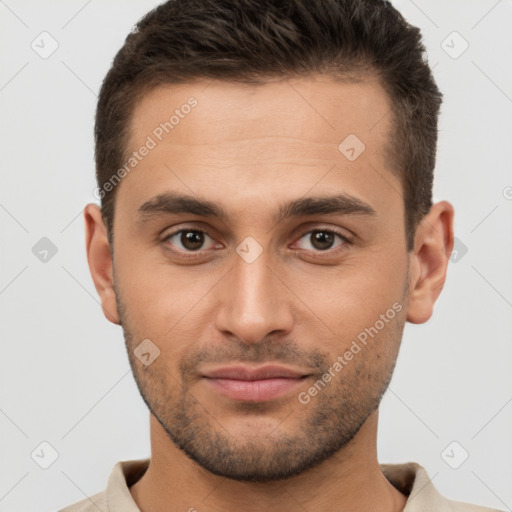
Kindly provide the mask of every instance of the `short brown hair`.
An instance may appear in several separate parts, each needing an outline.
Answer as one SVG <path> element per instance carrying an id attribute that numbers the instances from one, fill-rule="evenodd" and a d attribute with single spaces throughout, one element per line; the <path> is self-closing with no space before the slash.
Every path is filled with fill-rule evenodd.
<path id="1" fill-rule="evenodd" d="M 426 59 L 419 29 L 407 23 L 399 12 L 386 0 L 169 0 L 150 11 L 138 22 L 115 57 L 100 90 L 95 123 L 95 151 L 97 183 L 100 189 L 127 160 L 131 121 L 137 101 L 158 85 L 190 82 L 198 78 L 259 84 L 272 78 L 305 76 L 315 73 L 338 76 L 370 72 L 378 78 L 392 101 L 392 129 L 389 150 L 403 189 L 407 246 L 411 251 L 417 225 L 432 206 L 432 191 L 437 139 L 437 122 L 442 96 L 436 85 Z M 112 243 L 116 186 L 101 195 L 102 214 Z"/>

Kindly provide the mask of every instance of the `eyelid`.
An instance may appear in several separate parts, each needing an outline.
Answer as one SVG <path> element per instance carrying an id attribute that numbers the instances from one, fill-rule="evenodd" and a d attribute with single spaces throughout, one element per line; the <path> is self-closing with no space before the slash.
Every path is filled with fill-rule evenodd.
<path id="1" fill-rule="evenodd" d="M 302 234 L 298 235 L 297 242 L 305 236 L 313 232 L 328 232 L 338 236 L 342 241 L 340 244 L 334 247 L 323 250 L 315 250 L 294 248 L 293 250 L 298 254 L 299 253 L 303 254 L 305 258 L 323 261 L 330 257 L 339 257 L 341 253 L 349 249 L 353 243 L 352 239 L 337 228 L 329 227 L 324 227 L 316 225 L 300 232 Z"/>
<path id="2" fill-rule="evenodd" d="M 216 241 L 214 237 L 210 234 L 208 230 L 204 228 L 196 226 L 185 226 L 168 233 L 163 237 L 162 242 L 166 242 L 171 238 L 182 232 L 192 231 L 201 233 L 209 237 L 214 241 Z M 208 249 L 202 249 L 197 251 L 190 251 L 190 254 L 200 254 Z M 183 252 L 181 249 L 179 252 Z"/>
<path id="3" fill-rule="evenodd" d="M 321 258 L 322 254 L 331 255 L 337 251 L 346 249 L 346 245 L 353 242 L 350 236 L 343 232 L 338 228 L 312 223 L 307 227 L 302 226 L 302 228 L 298 233 L 294 235 L 295 242 L 310 233 L 317 231 L 323 231 L 333 233 L 341 238 L 345 242 L 332 249 L 313 251 L 305 249 L 298 249 L 299 251 L 303 251 L 315 254 Z M 163 237 L 162 242 L 165 242 L 174 236 L 184 231 L 194 231 L 202 233 L 206 235 L 216 242 L 215 237 L 211 235 L 208 228 L 201 227 L 197 225 L 185 225 L 168 233 Z M 179 249 L 174 249 L 166 246 L 166 249 L 172 252 L 191 258 L 198 257 L 211 250 L 212 249 L 202 249 L 195 251 L 186 251 Z"/>
<path id="4" fill-rule="evenodd" d="M 347 230 L 342 231 L 341 229 L 336 227 L 316 224 L 312 224 L 306 228 L 302 228 L 302 230 L 299 230 L 300 235 L 299 238 L 300 238 L 306 234 L 310 233 L 314 231 L 322 231 L 331 232 L 336 234 L 342 238 L 347 242 L 352 242 L 352 237 L 345 231 Z"/>

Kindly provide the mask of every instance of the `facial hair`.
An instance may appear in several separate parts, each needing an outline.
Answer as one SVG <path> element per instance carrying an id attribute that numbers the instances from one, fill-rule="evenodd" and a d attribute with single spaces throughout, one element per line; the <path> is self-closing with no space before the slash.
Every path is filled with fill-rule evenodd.
<path id="1" fill-rule="evenodd" d="M 119 289 L 116 289 L 116 298 L 130 363 L 142 399 L 175 445 L 200 466 L 214 474 L 235 480 L 251 482 L 267 482 L 290 478 L 318 465 L 347 446 L 373 411 L 377 409 L 392 377 L 405 321 L 402 315 L 396 315 L 379 334 L 360 352 L 322 389 L 306 405 L 293 398 L 289 400 L 293 403 L 283 405 L 284 412 L 289 412 L 282 424 L 269 431 L 250 430 L 250 434 L 237 435 L 229 431 L 213 413 L 209 404 L 200 402 L 194 395 L 192 375 L 196 375 L 199 364 L 207 362 L 273 363 L 294 365 L 300 368 L 315 368 L 318 379 L 330 369 L 335 361 L 331 355 L 318 349 L 302 350 L 294 342 L 267 337 L 258 343 L 247 344 L 240 340 L 231 340 L 221 347 L 205 346 L 193 348 L 182 359 L 175 374 L 165 367 L 165 358 L 160 357 L 146 368 L 134 355 L 134 349 L 145 336 L 138 336 L 133 328 Z M 249 415 L 268 413 L 276 405 L 271 403 L 233 403 L 233 408 L 245 421 Z M 347 340 L 339 343 L 346 352 Z M 322 346 L 318 339 L 310 346 Z"/>

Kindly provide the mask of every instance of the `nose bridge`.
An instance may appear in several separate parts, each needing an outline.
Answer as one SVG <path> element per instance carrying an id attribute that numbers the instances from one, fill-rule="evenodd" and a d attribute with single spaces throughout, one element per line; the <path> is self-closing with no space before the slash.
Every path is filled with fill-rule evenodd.
<path id="1" fill-rule="evenodd" d="M 221 330 L 230 332 L 246 342 L 257 342 L 273 331 L 288 331 L 291 326 L 291 313 L 283 291 L 284 285 L 272 270 L 272 263 L 269 251 L 263 251 L 254 259 L 254 246 L 245 251 L 243 242 L 237 249 L 234 261 L 234 267 L 227 277 L 217 327 Z M 253 258 L 245 257 L 253 251 Z"/>
<path id="2" fill-rule="evenodd" d="M 238 297 L 238 302 L 241 306 L 245 305 L 260 309 L 268 308 L 270 299 L 269 294 L 270 288 L 272 287 L 271 280 L 272 273 L 269 267 L 268 256 L 262 254 L 250 263 L 242 258 L 237 262 L 234 270 L 235 286 L 235 292 Z"/>

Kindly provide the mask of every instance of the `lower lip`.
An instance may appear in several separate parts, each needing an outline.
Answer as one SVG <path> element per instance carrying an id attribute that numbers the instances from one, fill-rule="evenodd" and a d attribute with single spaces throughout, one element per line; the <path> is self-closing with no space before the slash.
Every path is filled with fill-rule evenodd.
<path id="1" fill-rule="evenodd" d="M 255 402 L 272 400 L 286 394 L 300 385 L 307 377 L 299 378 L 272 378 L 252 381 L 221 378 L 208 378 L 206 379 L 214 389 L 230 399 Z"/>

